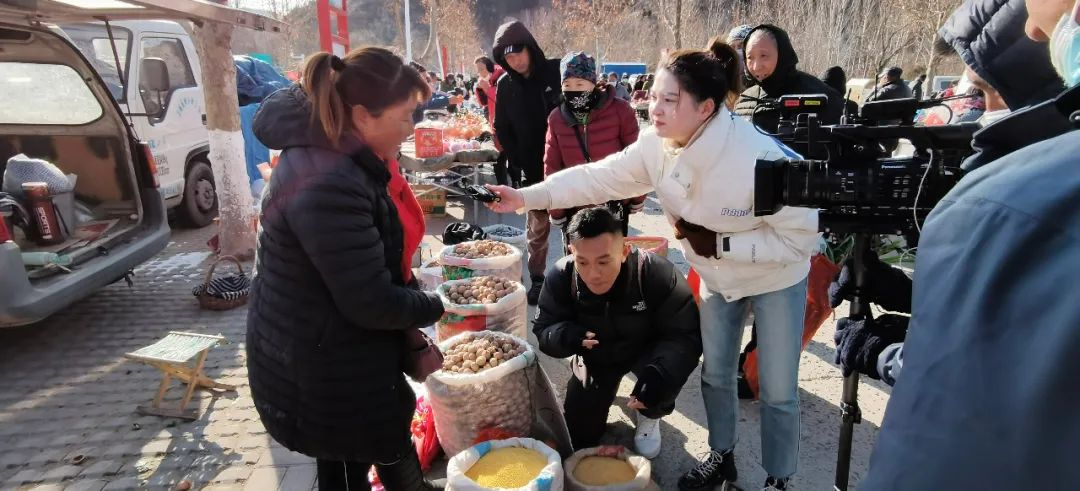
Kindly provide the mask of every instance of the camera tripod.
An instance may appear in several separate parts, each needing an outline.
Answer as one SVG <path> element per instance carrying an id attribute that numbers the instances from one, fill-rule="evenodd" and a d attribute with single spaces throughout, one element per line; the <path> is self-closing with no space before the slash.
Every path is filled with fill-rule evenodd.
<path id="1" fill-rule="evenodd" d="M 854 425 L 862 422 L 862 414 L 857 400 L 859 381 L 859 372 L 854 372 L 845 377 L 840 406 L 841 412 L 841 425 L 834 485 L 836 491 L 847 491 L 848 487 L 853 438 Z M 874 238 L 874 234 L 867 232 L 856 232 L 854 236 L 853 261 L 854 297 L 850 303 L 849 317 L 857 319 L 871 316 L 870 303 L 866 297 L 865 290 L 868 281 L 867 254 L 873 254 L 870 246 Z"/>

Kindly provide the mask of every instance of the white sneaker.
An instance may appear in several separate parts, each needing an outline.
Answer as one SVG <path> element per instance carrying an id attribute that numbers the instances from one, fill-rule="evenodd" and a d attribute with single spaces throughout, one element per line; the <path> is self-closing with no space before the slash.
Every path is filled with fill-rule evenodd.
<path id="1" fill-rule="evenodd" d="M 646 458 L 651 459 L 655 458 L 660 454 L 661 448 L 660 419 L 651 419 L 643 416 L 639 413 L 637 417 L 637 426 L 634 441 L 637 453 Z"/>

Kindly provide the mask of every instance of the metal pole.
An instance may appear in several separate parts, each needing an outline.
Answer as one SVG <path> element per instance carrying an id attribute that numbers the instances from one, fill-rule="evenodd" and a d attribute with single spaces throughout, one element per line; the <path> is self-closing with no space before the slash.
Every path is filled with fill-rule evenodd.
<path id="1" fill-rule="evenodd" d="M 412 46 L 411 22 L 410 13 L 410 0 L 404 0 L 404 30 L 406 53 L 406 61 L 413 61 Z"/>
<path id="2" fill-rule="evenodd" d="M 857 395 L 859 383 L 859 372 L 854 372 L 845 378 L 840 408 L 842 419 L 840 431 L 834 489 L 841 491 L 847 491 L 848 487 L 853 439 L 854 425 L 862 422 L 861 410 L 858 404 Z M 854 267 L 855 295 L 850 307 L 849 316 L 853 319 L 867 318 L 872 315 L 870 311 L 870 306 L 864 294 L 866 286 L 867 276 L 866 260 L 868 254 L 873 254 L 870 248 L 872 234 L 859 232 L 855 234 L 854 255 Z"/>

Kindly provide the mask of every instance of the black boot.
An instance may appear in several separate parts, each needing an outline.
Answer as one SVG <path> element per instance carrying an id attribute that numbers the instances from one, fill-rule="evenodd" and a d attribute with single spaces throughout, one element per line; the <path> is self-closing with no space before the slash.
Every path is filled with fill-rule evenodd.
<path id="1" fill-rule="evenodd" d="M 737 470 L 735 465 L 733 451 L 721 452 L 713 450 L 694 468 L 681 477 L 678 483 L 678 488 L 682 491 L 697 491 L 712 490 L 719 485 L 721 491 L 725 491 L 734 485 L 737 479 Z"/>
<path id="2" fill-rule="evenodd" d="M 415 452 L 409 452 L 409 454 L 397 463 L 389 465 L 377 465 L 376 470 L 380 480 L 386 491 L 427 491 L 444 489 L 434 485 L 425 479 Z"/>
<path id="3" fill-rule="evenodd" d="M 529 305 L 537 306 L 544 281 L 544 276 L 533 276 L 531 279 L 531 286 L 527 293 L 527 300 Z"/>

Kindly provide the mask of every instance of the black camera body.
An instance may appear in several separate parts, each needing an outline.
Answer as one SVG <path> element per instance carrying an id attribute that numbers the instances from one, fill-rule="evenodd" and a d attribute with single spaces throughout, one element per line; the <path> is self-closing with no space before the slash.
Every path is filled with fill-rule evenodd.
<path id="1" fill-rule="evenodd" d="M 971 143 L 979 125 L 972 123 L 917 128 L 913 123 L 916 109 L 941 103 L 904 99 L 867 103 L 858 116 L 848 115 L 840 125 L 822 126 L 817 119 L 817 111 L 824 106 L 823 95 L 784 96 L 777 101 L 781 114 L 777 138 L 803 156 L 802 160 L 786 158 L 757 160 L 755 174 L 755 216 L 771 215 L 785 206 L 819 208 L 821 224 L 833 233 L 866 232 L 884 234 L 907 234 L 915 230 L 936 204 L 962 177 L 960 165 L 973 151 Z M 913 156 L 893 158 L 890 153 L 898 140 L 909 140 L 915 149 Z"/>

